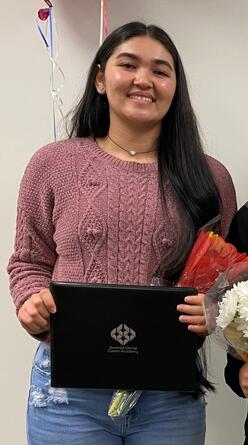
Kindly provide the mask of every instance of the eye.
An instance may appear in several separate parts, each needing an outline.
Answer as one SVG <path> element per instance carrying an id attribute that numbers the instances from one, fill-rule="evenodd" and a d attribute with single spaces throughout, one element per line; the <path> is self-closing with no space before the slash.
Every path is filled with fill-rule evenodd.
<path id="1" fill-rule="evenodd" d="M 169 77 L 169 74 L 165 72 L 158 70 L 154 70 L 154 72 L 153 70 L 154 74 L 162 77 Z"/>
<path id="2" fill-rule="evenodd" d="M 135 66 L 133 64 L 129 63 L 122 63 L 124 64 L 120 64 L 120 66 L 128 69 L 135 69 Z"/>

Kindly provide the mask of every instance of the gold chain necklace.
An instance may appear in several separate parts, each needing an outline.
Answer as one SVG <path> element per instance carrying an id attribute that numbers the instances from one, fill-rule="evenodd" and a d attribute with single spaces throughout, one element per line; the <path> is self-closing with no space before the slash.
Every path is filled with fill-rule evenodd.
<path id="1" fill-rule="evenodd" d="M 117 146 L 121 149 L 128 153 L 129 153 L 129 155 L 133 156 L 141 154 L 145 154 L 150 153 L 156 151 L 156 148 L 154 148 L 148 151 L 138 152 L 137 152 L 134 150 L 130 150 L 123 147 L 116 142 L 111 138 L 109 134 L 107 136 L 111 142 Z"/>

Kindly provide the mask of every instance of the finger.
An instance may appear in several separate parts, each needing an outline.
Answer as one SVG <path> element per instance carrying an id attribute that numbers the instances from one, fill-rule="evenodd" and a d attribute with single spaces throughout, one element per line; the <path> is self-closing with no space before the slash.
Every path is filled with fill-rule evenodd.
<path id="1" fill-rule="evenodd" d="M 203 316 L 195 316 L 185 315 L 181 315 L 179 318 L 180 322 L 195 325 L 204 325 L 206 324 L 205 317 Z"/>
<path id="2" fill-rule="evenodd" d="M 43 318 L 48 319 L 50 315 L 49 311 L 48 311 L 40 294 L 34 294 L 30 299 L 30 303 L 28 304 L 27 302 L 27 310 L 34 311 L 36 310 Z"/>
<path id="3" fill-rule="evenodd" d="M 177 306 L 177 310 L 180 312 L 187 314 L 198 315 L 203 315 L 204 313 L 203 306 L 199 305 L 181 304 Z"/>
<path id="4" fill-rule="evenodd" d="M 204 294 L 196 294 L 198 295 L 194 295 L 186 296 L 184 299 L 185 302 L 194 305 L 202 305 L 204 302 Z"/>
<path id="5" fill-rule="evenodd" d="M 29 334 L 34 335 L 41 334 L 45 332 L 48 332 L 48 329 L 41 328 L 38 326 L 33 324 L 32 326 L 27 325 L 24 323 L 20 322 L 22 326 Z"/>
<path id="6" fill-rule="evenodd" d="M 20 320 L 21 325 L 23 326 L 25 330 L 32 334 L 38 334 L 43 332 L 47 332 L 49 330 L 49 326 L 48 325 L 44 325 L 42 326 L 38 324 L 33 321 L 31 322 L 27 319 L 28 320 L 24 319 Z"/>
<path id="7" fill-rule="evenodd" d="M 45 306 L 49 313 L 55 313 L 56 311 L 56 306 L 52 295 L 49 289 L 43 289 L 39 294 L 42 299 Z"/>
<path id="8" fill-rule="evenodd" d="M 50 315 L 45 306 L 42 299 L 39 295 L 40 294 L 34 294 L 23 306 L 23 310 L 33 321 L 37 322 L 41 318 L 46 320 L 47 321 L 49 319 Z"/>
<path id="9" fill-rule="evenodd" d="M 204 336 L 208 334 L 208 330 L 206 325 L 189 325 L 188 327 L 188 331 L 189 329 L 190 331 L 195 333 L 199 335 L 204 335 Z"/>
<path id="10" fill-rule="evenodd" d="M 24 307 L 22 312 L 18 314 L 19 320 L 24 324 L 30 328 L 30 329 L 35 330 L 39 329 L 40 330 L 47 330 L 49 327 L 49 319 L 43 317 L 37 312 L 36 308 L 31 306 L 32 307 Z"/>

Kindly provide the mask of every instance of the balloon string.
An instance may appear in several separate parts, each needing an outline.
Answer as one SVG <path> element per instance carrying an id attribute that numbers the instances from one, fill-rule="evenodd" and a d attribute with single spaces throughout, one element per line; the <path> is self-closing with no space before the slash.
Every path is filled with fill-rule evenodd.
<path id="1" fill-rule="evenodd" d="M 104 0 L 104 38 L 106 38 L 108 34 L 108 23 L 107 8 L 107 0 Z"/>
<path id="2" fill-rule="evenodd" d="M 51 68 L 50 85 L 50 89 L 52 93 L 52 98 L 53 98 L 52 103 L 52 107 L 53 125 L 54 139 L 56 142 L 57 138 L 56 125 L 56 121 L 55 102 L 53 97 L 54 85 L 54 69 L 55 65 L 54 60 L 54 56 L 53 35 L 53 12 L 52 7 L 49 7 L 49 20 L 50 40 L 50 50 Z"/>
<path id="3" fill-rule="evenodd" d="M 99 38 L 100 47 L 103 42 L 103 38 L 106 38 L 108 34 L 108 25 L 107 6 L 107 0 L 101 0 L 101 4 L 100 23 L 100 40 Z"/>
<path id="4" fill-rule="evenodd" d="M 65 78 L 64 74 L 62 70 L 57 63 L 58 50 L 54 56 L 54 25 L 56 31 L 57 41 L 58 39 L 58 32 L 57 25 L 55 19 L 53 15 L 52 7 L 49 7 L 49 37 L 47 30 L 47 25 L 44 33 L 39 23 L 38 18 L 36 20 L 37 28 L 44 43 L 48 52 L 49 57 L 51 62 L 50 85 L 50 90 L 52 98 L 52 111 L 53 129 L 54 139 L 56 142 L 57 138 L 56 111 L 56 106 L 63 120 L 64 118 L 62 108 L 63 102 L 59 95 L 59 93 L 63 87 Z M 55 86 L 55 69 L 59 74 L 62 80 L 60 86 Z"/>
<path id="5" fill-rule="evenodd" d="M 100 33 L 99 44 L 101 47 L 103 40 L 103 4 L 104 6 L 103 0 L 101 0 L 101 5 L 100 20 Z"/>

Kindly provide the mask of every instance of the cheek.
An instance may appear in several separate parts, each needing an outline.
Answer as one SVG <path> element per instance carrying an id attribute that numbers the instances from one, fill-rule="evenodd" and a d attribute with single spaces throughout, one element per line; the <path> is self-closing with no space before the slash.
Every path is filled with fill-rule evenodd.
<path id="1" fill-rule="evenodd" d="M 106 90 L 107 94 L 112 94 L 121 92 L 126 94 L 126 89 L 130 84 L 130 76 L 121 74 L 121 73 L 116 72 L 115 75 L 112 75 L 111 78 L 106 81 Z"/>
<path id="2" fill-rule="evenodd" d="M 160 84 L 160 89 L 162 96 L 170 100 L 172 100 L 174 96 L 176 89 L 176 82 L 170 81 L 171 82 L 166 81 Z"/>

